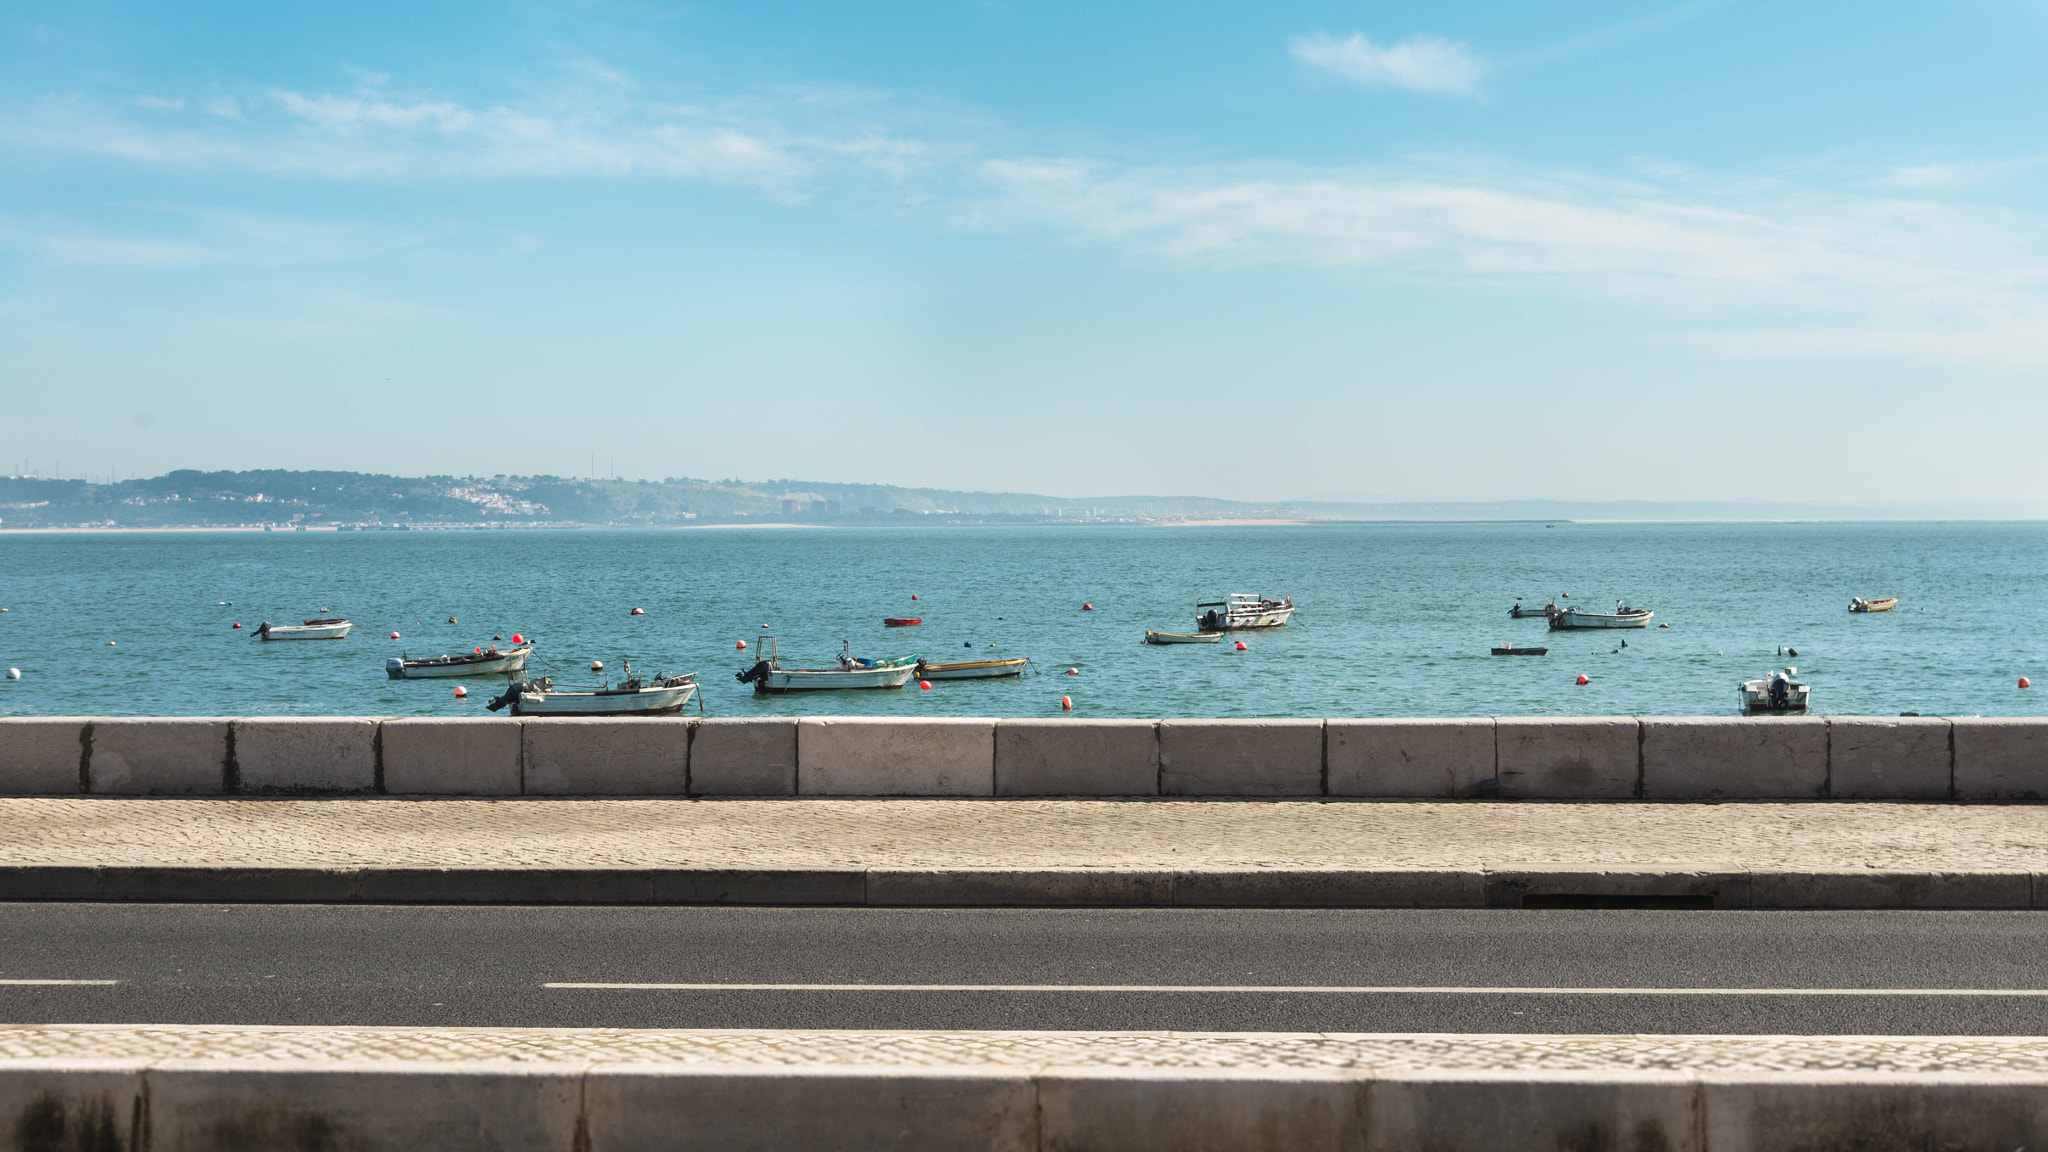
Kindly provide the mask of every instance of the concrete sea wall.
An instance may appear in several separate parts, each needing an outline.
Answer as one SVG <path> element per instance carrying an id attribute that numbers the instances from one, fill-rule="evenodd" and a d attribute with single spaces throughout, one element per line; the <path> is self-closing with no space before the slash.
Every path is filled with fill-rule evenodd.
<path id="1" fill-rule="evenodd" d="M 101 718 L 0 718 L 0 795 L 863 796 L 1127 796 L 1719 800 L 1758 799 L 2029 801 L 2048 798 L 2048 719 L 1899 717 L 1557 717 L 1535 718 L 1189 720 L 776 718 L 772 719 Z"/>

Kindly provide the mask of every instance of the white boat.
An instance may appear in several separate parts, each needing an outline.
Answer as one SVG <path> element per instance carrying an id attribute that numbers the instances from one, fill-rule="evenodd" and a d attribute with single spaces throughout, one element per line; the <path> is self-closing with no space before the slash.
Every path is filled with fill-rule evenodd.
<path id="1" fill-rule="evenodd" d="M 292 640 L 345 639 L 353 627 L 348 620 L 340 618 L 306 620 L 299 626 L 275 626 L 266 621 L 261 624 L 252 635 L 265 641 Z"/>
<path id="2" fill-rule="evenodd" d="M 1548 603 L 1541 609 L 1527 607 L 1519 599 L 1508 611 L 1509 616 L 1516 619 L 1537 618 L 1549 618 L 1554 616 L 1560 611 L 1554 601 Z"/>
<path id="3" fill-rule="evenodd" d="M 1196 644 L 1214 644 L 1221 641 L 1221 632 L 1189 634 L 1166 633 L 1147 630 L 1144 643 L 1152 645 Z"/>
<path id="4" fill-rule="evenodd" d="M 1810 685 L 1791 679 L 1797 668 L 1788 667 L 1782 670 L 1775 670 L 1764 678 L 1745 681 L 1739 687 L 1738 694 L 1741 707 L 1745 713 L 1802 713 L 1808 710 Z"/>
<path id="5" fill-rule="evenodd" d="M 1574 608 L 1565 608 L 1550 617 L 1549 628 L 1553 630 L 1617 629 L 1645 629 L 1654 614 L 1651 610 L 1630 608 L 1618 603 L 1614 613 L 1596 613 Z"/>
<path id="6" fill-rule="evenodd" d="M 617 686 L 556 689 L 550 677 L 512 683 L 502 696 L 486 705 L 493 712 L 509 705 L 516 716 L 658 716 L 680 712 L 698 690 L 694 674 L 657 678 L 650 683 L 631 676 L 628 664 L 628 678 Z"/>
<path id="7" fill-rule="evenodd" d="M 994 679 L 1020 676 L 1029 664 L 1027 657 L 943 663 L 922 663 L 915 668 L 917 677 L 924 680 L 955 680 Z"/>
<path id="8" fill-rule="evenodd" d="M 1890 611 L 1897 606 L 1897 597 L 1883 597 L 1866 599 L 1861 597 L 1851 598 L 1849 605 L 1849 611 L 1853 613 L 1873 613 Z"/>
<path id="9" fill-rule="evenodd" d="M 500 651 L 493 647 L 468 655 L 446 655 L 436 658 L 416 660 L 396 657 L 387 659 L 386 670 L 390 679 L 447 678 L 510 674 L 522 671 L 532 650 L 529 646 Z"/>
<path id="10" fill-rule="evenodd" d="M 851 657 L 850 644 L 844 645 L 838 668 L 788 669 L 779 666 L 775 637 L 764 637 L 769 656 L 735 675 L 741 684 L 752 683 L 757 693 L 774 694 L 809 691 L 864 689 L 900 689 L 916 674 L 919 657 L 913 656 L 878 661 Z"/>
<path id="11" fill-rule="evenodd" d="M 1219 632 L 1284 627 L 1295 610 L 1290 597 L 1278 601 L 1251 594 L 1233 593 L 1226 601 L 1198 603 L 1197 627 L 1204 632 Z"/>

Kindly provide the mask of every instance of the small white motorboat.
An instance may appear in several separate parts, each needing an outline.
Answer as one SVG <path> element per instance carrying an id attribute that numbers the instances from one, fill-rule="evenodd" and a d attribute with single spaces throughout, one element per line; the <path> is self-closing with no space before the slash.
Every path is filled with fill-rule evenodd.
<path id="1" fill-rule="evenodd" d="M 1295 610 L 1290 597 L 1275 601 L 1255 594 L 1233 593 L 1226 601 L 1197 603 L 1198 609 L 1202 609 L 1197 618 L 1198 630 L 1205 632 L 1221 632 L 1285 627 Z"/>
<path id="2" fill-rule="evenodd" d="M 695 694 L 698 688 L 694 673 L 645 681 L 631 675 L 630 662 L 626 666 L 627 678 L 616 686 L 557 689 L 550 677 L 512 683 L 504 694 L 486 705 L 493 712 L 509 706 L 514 715 L 595 717 L 606 716 L 658 716 L 679 713 Z"/>
<path id="3" fill-rule="evenodd" d="M 1556 615 L 1560 611 L 1554 601 L 1549 602 L 1541 609 L 1526 607 L 1518 597 L 1516 602 L 1508 611 L 1509 617 L 1517 619 L 1540 618 L 1547 619 Z"/>
<path id="4" fill-rule="evenodd" d="M 1196 644 L 1214 644 L 1220 642 L 1222 636 L 1220 632 L 1189 634 L 1181 634 L 1149 631 L 1145 633 L 1144 643 L 1152 645 Z"/>
<path id="5" fill-rule="evenodd" d="M 1770 713 L 1802 713 L 1808 710 L 1810 685 L 1791 678 L 1798 670 L 1792 666 L 1779 670 L 1774 670 L 1764 678 L 1745 681 L 1739 687 L 1738 694 L 1742 710 L 1747 714 Z"/>
<path id="6" fill-rule="evenodd" d="M 265 621 L 251 635 L 266 641 L 293 640 L 344 639 L 354 626 L 345 618 L 308 619 L 298 626 L 277 626 Z"/>
<path id="7" fill-rule="evenodd" d="M 1004 659 L 965 661 L 945 663 L 920 663 L 916 669 L 917 678 L 927 680 L 961 680 L 1006 678 L 1021 676 L 1030 662 L 1028 658 L 1008 658 Z"/>
<path id="8" fill-rule="evenodd" d="M 446 655 L 429 659 L 388 658 L 386 664 L 387 675 L 392 679 L 444 678 L 512 674 L 522 671 L 532 651 L 532 647 L 521 647 L 505 650 L 490 647 L 468 655 Z"/>
<path id="9" fill-rule="evenodd" d="M 1849 611 L 1853 613 L 1874 613 L 1891 611 L 1897 604 L 1897 597 L 1862 598 L 1857 596 L 1849 601 Z"/>
<path id="10" fill-rule="evenodd" d="M 913 677 L 921 660 L 916 655 L 883 660 L 857 658 L 850 656 L 850 643 L 844 642 L 838 668 L 786 669 L 779 665 L 775 637 L 764 637 L 768 657 L 735 674 L 741 684 L 753 683 L 757 693 L 774 694 L 808 691 L 862 689 L 900 689 Z"/>
<path id="11" fill-rule="evenodd" d="M 1596 613 L 1574 608 L 1565 608 L 1550 616 L 1550 630 L 1624 629 L 1645 629 L 1654 614 L 1652 610 L 1631 608 L 1619 602 L 1614 613 Z"/>

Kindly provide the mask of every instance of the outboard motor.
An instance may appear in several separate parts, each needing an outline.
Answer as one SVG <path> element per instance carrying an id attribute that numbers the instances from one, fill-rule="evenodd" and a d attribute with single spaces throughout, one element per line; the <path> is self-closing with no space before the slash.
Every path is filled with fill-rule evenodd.
<path id="1" fill-rule="evenodd" d="M 1773 673 L 1768 684 L 1768 699 L 1773 708 L 1783 708 L 1789 703 L 1790 687 L 1788 679 L 1782 673 Z"/>
<path id="2" fill-rule="evenodd" d="M 750 668 L 735 674 L 738 681 L 743 684 L 747 684 L 765 680 L 772 668 L 771 661 L 763 660 L 758 662 Z"/>
<path id="3" fill-rule="evenodd" d="M 1219 620 L 1218 614 L 1215 609 L 1210 609 L 1204 616 L 1203 621 L 1206 625 L 1212 628 L 1217 627 Z"/>
<path id="4" fill-rule="evenodd" d="M 527 681 L 516 681 L 507 686 L 505 693 L 486 704 L 487 709 L 492 712 L 496 712 L 516 702 L 517 698 L 528 689 Z"/>

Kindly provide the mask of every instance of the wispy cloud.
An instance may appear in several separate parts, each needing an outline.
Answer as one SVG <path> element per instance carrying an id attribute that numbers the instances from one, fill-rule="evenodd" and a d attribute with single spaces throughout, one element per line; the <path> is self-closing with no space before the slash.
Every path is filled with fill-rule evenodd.
<path id="1" fill-rule="evenodd" d="M 1487 70 L 1484 62 L 1463 43 L 1423 34 L 1382 47 L 1358 32 L 1340 39 L 1320 32 L 1292 40 L 1289 51 L 1301 63 L 1367 86 L 1398 88 L 1425 94 L 1463 96 L 1476 95 Z"/>

